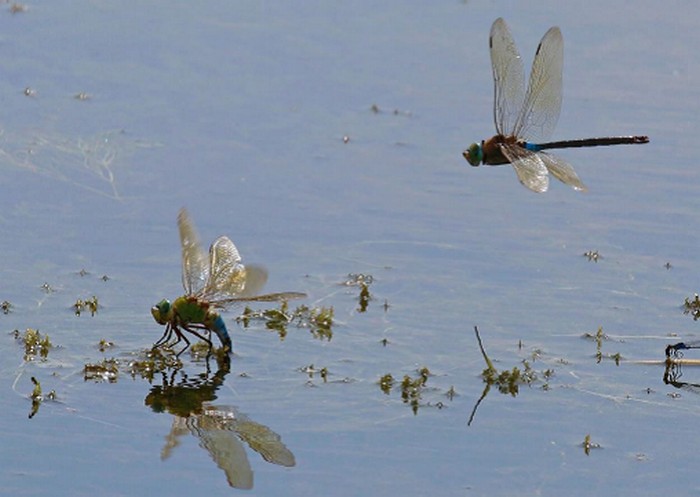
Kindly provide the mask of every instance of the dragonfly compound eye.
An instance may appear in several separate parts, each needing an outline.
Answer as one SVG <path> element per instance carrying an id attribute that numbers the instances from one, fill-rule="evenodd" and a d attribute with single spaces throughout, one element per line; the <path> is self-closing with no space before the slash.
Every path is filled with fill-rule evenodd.
<path id="1" fill-rule="evenodd" d="M 168 320 L 168 315 L 172 306 L 168 300 L 164 299 L 157 304 L 151 308 L 151 312 L 154 318 L 159 324 L 163 325 L 167 324 Z"/>
<path id="2" fill-rule="evenodd" d="M 483 151 L 481 146 L 477 143 L 473 143 L 463 153 L 464 158 L 473 166 L 479 166 L 482 161 L 483 157 Z"/>

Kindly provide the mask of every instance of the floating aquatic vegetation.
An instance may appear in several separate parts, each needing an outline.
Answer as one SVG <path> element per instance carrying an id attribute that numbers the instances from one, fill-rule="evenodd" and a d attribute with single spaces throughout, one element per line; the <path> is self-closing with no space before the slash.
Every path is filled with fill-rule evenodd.
<path id="1" fill-rule="evenodd" d="M 394 109 L 391 111 L 385 111 L 376 104 L 371 104 L 370 111 L 375 114 L 379 114 L 381 113 L 388 112 L 393 115 L 397 116 L 412 117 L 412 111 L 406 111 L 398 109 Z"/>
<path id="2" fill-rule="evenodd" d="M 10 313 L 13 306 L 12 305 L 9 301 L 5 300 L 0 303 L 0 310 L 6 315 Z"/>
<path id="3" fill-rule="evenodd" d="M 588 261 L 598 262 L 598 260 L 602 257 L 597 250 L 593 251 L 589 250 L 582 255 L 588 259 Z"/>
<path id="4" fill-rule="evenodd" d="M 99 307 L 98 297 L 94 296 L 86 300 L 78 299 L 72 306 L 76 315 L 76 316 L 80 316 L 82 312 L 86 310 L 90 312 L 92 317 L 96 314 Z"/>
<path id="5" fill-rule="evenodd" d="M 29 415 L 28 414 L 29 419 L 33 418 L 37 413 L 41 404 L 45 400 L 55 400 L 56 396 L 56 392 L 52 389 L 45 397 L 43 394 L 40 382 L 34 377 L 31 377 L 31 380 L 34 386 L 30 397 L 32 405 Z"/>
<path id="6" fill-rule="evenodd" d="M 597 363 L 600 363 L 604 357 L 614 360 L 618 367 L 622 358 L 620 353 L 609 354 L 605 356 L 602 351 L 603 342 L 611 339 L 610 337 L 603 332 L 603 329 L 601 325 L 595 334 L 588 333 L 584 333 L 582 338 L 590 340 L 594 340 L 596 343 L 596 353 L 595 355 Z"/>
<path id="7" fill-rule="evenodd" d="M 700 297 L 696 292 L 692 300 L 686 297 L 683 306 L 683 313 L 686 315 L 690 314 L 696 322 L 700 317 Z"/>
<path id="8" fill-rule="evenodd" d="M 98 348 L 100 352 L 104 352 L 109 349 L 113 348 L 115 345 L 114 343 L 103 338 L 103 339 L 100 340 L 98 344 Z"/>
<path id="9" fill-rule="evenodd" d="M 297 328 L 307 328 L 314 338 L 330 341 L 333 335 L 332 331 L 334 312 L 332 307 L 309 307 L 303 304 L 290 312 L 287 302 L 283 301 L 278 309 L 254 310 L 249 307 L 245 308 L 241 316 L 235 319 L 245 328 L 249 328 L 251 321 L 264 321 L 266 329 L 277 332 L 282 341 L 287 334 L 287 328 L 291 325 Z"/>
<path id="10" fill-rule="evenodd" d="M 584 449 L 584 453 L 588 456 L 589 455 L 591 450 L 594 449 L 600 449 L 601 445 L 597 443 L 592 443 L 590 434 L 588 434 L 584 437 L 584 440 L 581 444 L 582 448 Z"/>
<path id="11" fill-rule="evenodd" d="M 309 376 L 309 380 L 313 379 L 315 375 L 319 375 L 325 384 L 327 382 L 329 373 L 327 367 L 317 368 L 313 364 L 299 368 L 299 371 L 304 373 Z"/>
<path id="12" fill-rule="evenodd" d="M 119 362 L 113 358 L 105 359 L 98 363 L 84 365 L 84 381 L 105 382 L 113 383 L 117 382 L 119 373 Z"/>
<path id="13" fill-rule="evenodd" d="M 368 287 L 367 283 L 362 282 L 360 285 L 361 290 L 359 297 L 359 305 L 358 312 L 362 313 L 366 312 L 370 299 L 371 301 L 371 296 Z"/>
<path id="14" fill-rule="evenodd" d="M 138 376 L 148 381 L 152 381 L 155 375 L 169 371 L 176 371 L 182 369 L 182 362 L 172 350 L 164 346 L 158 348 L 154 348 L 143 353 L 140 358 L 129 362 L 127 369 L 130 375 L 134 378 Z"/>
<path id="15" fill-rule="evenodd" d="M 14 338 L 21 341 L 23 343 L 25 350 L 24 360 L 28 362 L 34 360 L 37 355 L 43 359 L 47 358 L 49 351 L 53 346 L 48 335 L 42 335 L 37 329 L 27 328 L 23 334 L 18 330 L 13 331 Z"/>
<path id="16" fill-rule="evenodd" d="M 384 394 L 389 395 L 397 386 L 400 390 L 403 403 L 409 405 L 415 415 L 417 415 L 425 388 L 428 380 L 431 374 L 427 367 L 423 367 L 417 370 L 417 376 L 404 375 L 400 383 L 389 373 L 380 377 L 378 384 Z M 434 405 L 440 408 L 444 406 L 440 401 Z"/>
<path id="17" fill-rule="evenodd" d="M 498 371 L 488 356 L 483 345 L 478 329 L 475 325 L 474 329 L 479 347 L 487 366 L 482 372 L 481 376 L 485 384 L 484 390 L 475 405 L 468 421 L 468 425 L 471 425 L 480 404 L 489 392 L 492 386 L 496 386 L 501 394 L 508 394 L 514 397 L 518 395 L 520 386 L 523 385 L 530 385 L 539 380 L 537 372 L 531 366 L 528 360 L 521 361 L 522 367 L 515 366 L 509 370 Z M 543 390 L 548 390 L 549 386 L 548 382 L 553 376 L 555 372 L 551 369 L 547 369 L 540 373 L 545 380 L 543 386 Z M 539 357 L 540 352 L 535 350 L 530 358 L 534 361 Z"/>
<path id="18" fill-rule="evenodd" d="M 360 286 L 363 284 L 367 286 L 373 283 L 374 280 L 372 274 L 353 273 L 349 273 L 344 281 L 343 280 L 340 284 L 344 286 Z"/>

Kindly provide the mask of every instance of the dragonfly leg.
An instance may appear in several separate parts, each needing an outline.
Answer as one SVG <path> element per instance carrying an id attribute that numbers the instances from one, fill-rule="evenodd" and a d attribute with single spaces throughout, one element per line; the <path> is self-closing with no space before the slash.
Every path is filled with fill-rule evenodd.
<path id="1" fill-rule="evenodd" d="M 172 336 L 173 332 L 171 325 L 168 323 L 165 329 L 165 331 L 163 335 L 158 341 L 154 343 L 153 348 L 157 348 L 163 345 L 169 341 Z"/>
<path id="2" fill-rule="evenodd" d="M 187 331 L 191 333 L 207 343 L 209 347 L 209 351 L 211 352 L 213 346 L 211 341 L 209 337 L 211 336 L 211 331 L 205 326 L 197 324 L 191 324 L 182 327 Z M 205 332 L 207 336 L 205 336 L 199 331 Z"/>
<path id="3" fill-rule="evenodd" d="M 176 327 L 173 327 L 175 332 L 178 336 L 178 340 L 174 343 L 172 344 L 173 346 L 180 342 L 183 339 L 186 343 L 185 347 L 179 352 L 176 354 L 176 358 L 177 358 L 190 347 L 190 342 L 186 336 Z"/>

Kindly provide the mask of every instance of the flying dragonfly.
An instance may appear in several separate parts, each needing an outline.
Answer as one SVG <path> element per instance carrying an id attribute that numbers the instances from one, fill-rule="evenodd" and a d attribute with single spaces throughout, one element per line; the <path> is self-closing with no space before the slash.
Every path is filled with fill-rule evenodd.
<path id="1" fill-rule="evenodd" d="M 211 351 L 212 343 L 210 339 L 212 331 L 218 336 L 226 352 L 232 352 L 232 342 L 223 319 L 217 311 L 242 302 L 272 302 L 303 298 L 307 295 L 299 292 L 287 292 L 258 295 L 267 280 L 267 272 L 263 267 L 251 265 L 246 266 L 241 263 L 241 257 L 234 243 L 226 236 L 218 237 L 211 246 L 208 255 L 203 250 L 193 223 L 186 210 L 182 209 L 177 217 L 182 250 L 182 282 L 186 293 L 172 302 L 164 299 L 151 308 L 151 312 L 157 323 L 167 326 L 163 335 L 153 346 L 158 347 L 169 343 L 174 333 L 177 339 L 171 346 L 184 340 L 187 344 L 177 355 L 182 354 L 191 344 L 184 331 L 189 332 L 208 343 Z"/>
<path id="2" fill-rule="evenodd" d="M 562 95 L 563 40 L 559 27 L 553 27 L 548 30 L 538 46 L 533 63 L 528 86 L 526 91 L 522 60 L 508 27 L 503 18 L 498 18 L 492 25 L 489 42 L 494 82 L 494 119 L 497 135 L 480 143 L 473 143 L 462 155 L 473 166 L 511 164 L 522 184 L 534 192 L 545 193 L 549 186 L 549 174 L 577 190 L 582 191 L 587 189 L 569 163 L 544 151 L 554 149 L 649 143 L 648 136 L 622 136 L 571 140 L 541 143 L 531 142 L 548 139 L 555 127 L 560 114 Z"/>

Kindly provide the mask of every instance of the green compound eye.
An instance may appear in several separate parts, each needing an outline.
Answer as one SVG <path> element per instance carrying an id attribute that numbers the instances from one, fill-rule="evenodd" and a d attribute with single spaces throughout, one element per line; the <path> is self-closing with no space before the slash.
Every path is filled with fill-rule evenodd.
<path id="1" fill-rule="evenodd" d="M 483 159 L 483 150 L 480 144 L 476 143 L 472 143 L 469 147 L 463 154 L 464 158 L 473 166 L 479 166 Z"/>
<path id="2" fill-rule="evenodd" d="M 168 300 L 164 299 L 157 304 L 151 308 L 151 312 L 154 318 L 158 323 L 162 325 L 167 324 L 167 316 L 170 310 L 171 306 L 170 302 Z"/>

